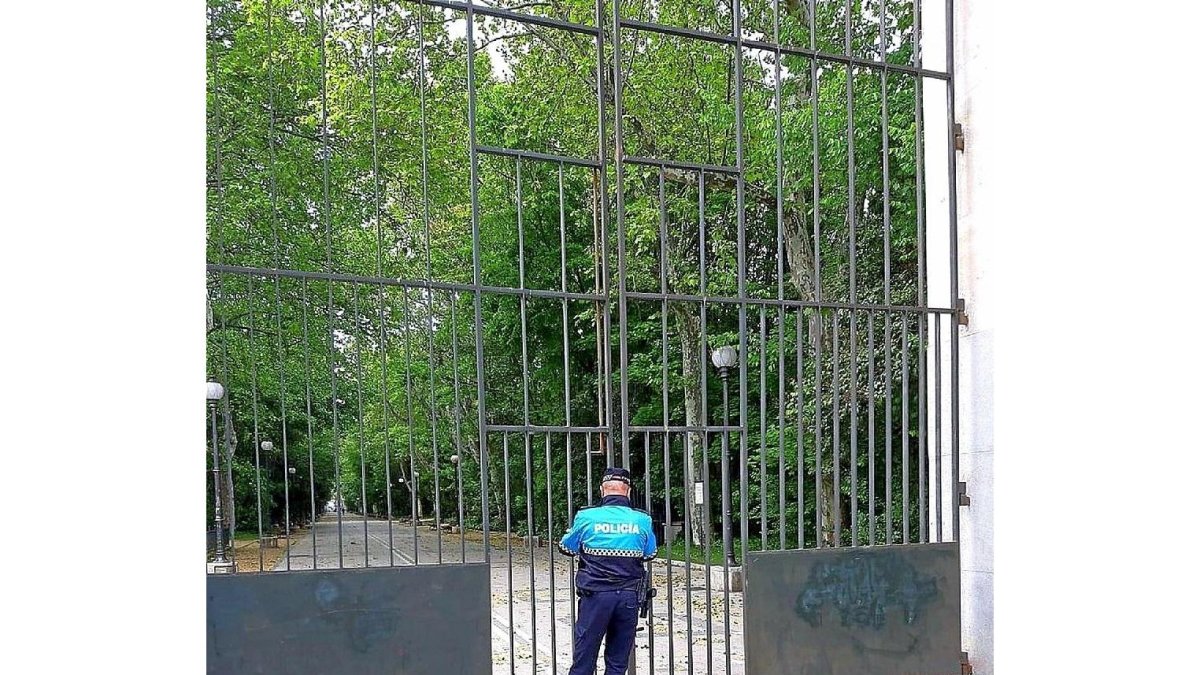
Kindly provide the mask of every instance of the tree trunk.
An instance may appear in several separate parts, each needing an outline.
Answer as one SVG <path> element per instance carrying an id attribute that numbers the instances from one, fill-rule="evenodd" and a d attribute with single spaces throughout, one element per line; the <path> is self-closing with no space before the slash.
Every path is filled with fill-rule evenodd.
<path id="1" fill-rule="evenodd" d="M 702 427 L 705 423 L 701 416 L 701 404 L 703 393 L 700 386 L 701 369 L 704 365 L 705 356 L 703 346 L 699 344 L 699 322 L 696 316 L 675 305 L 671 310 L 682 342 L 682 363 L 685 400 L 685 424 L 690 427 Z M 685 485 L 688 493 L 685 497 L 691 505 L 691 523 L 692 541 L 695 546 L 703 543 L 704 524 L 703 511 L 695 502 L 695 485 L 703 475 L 703 434 L 690 432 L 685 435 Z M 708 498 L 706 493 L 704 508 L 707 508 Z"/>

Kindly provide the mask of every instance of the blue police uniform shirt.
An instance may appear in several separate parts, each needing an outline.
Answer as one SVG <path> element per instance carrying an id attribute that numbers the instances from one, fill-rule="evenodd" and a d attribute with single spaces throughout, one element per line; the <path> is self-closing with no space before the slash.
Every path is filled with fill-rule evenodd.
<path id="1" fill-rule="evenodd" d="M 587 591 L 635 590 L 643 578 L 643 562 L 651 559 L 656 555 L 657 547 L 650 516 L 645 512 L 632 508 L 629 498 L 618 495 L 607 495 L 598 506 L 583 508 L 577 513 L 571 528 L 559 543 L 560 550 L 569 555 L 576 555 L 581 559 L 576 578 L 576 588 Z"/>

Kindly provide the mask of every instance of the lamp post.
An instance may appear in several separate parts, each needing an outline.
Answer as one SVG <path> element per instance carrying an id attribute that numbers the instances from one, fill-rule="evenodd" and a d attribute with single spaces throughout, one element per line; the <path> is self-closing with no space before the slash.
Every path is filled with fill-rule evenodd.
<path id="1" fill-rule="evenodd" d="M 721 464 L 722 486 L 722 517 L 723 545 L 726 564 L 730 566 L 735 565 L 731 540 L 729 470 L 728 454 L 729 448 L 729 385 L 728 380 L 731 370 L 738 364 L 738 348 L 731 346 L 722 346 L 712 351 L 711 359 L 722 381 L 723 399 L 723 419 Z"/>
<path id="2" fill-rule="evenodd" d="M 217 429 L 217 404 L 225 395 L 224 387 L 219 383 L 209 381 L 207 385 L 206 398 L 208 402 L 211 421 L 211 439 L 213 463 L 212 469 L 214 485 L 215 509 L 214 514 L 216 530 L 216 548 L 214 562 L 208 565 L 209 573 L 231 573 L 236 571 L 235 564 L 227 559 L 225 553 L 220 483 L 221 483 Z"/>

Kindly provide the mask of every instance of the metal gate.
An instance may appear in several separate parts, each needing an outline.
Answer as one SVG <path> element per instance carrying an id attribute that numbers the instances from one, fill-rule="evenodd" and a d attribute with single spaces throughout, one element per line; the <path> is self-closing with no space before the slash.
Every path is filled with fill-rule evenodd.
<path id="1" fill-rule="evenodd" d="M 699 4 L 689 1 L 210 0 L 208 31 L 208 378 L 224 387 L 209 403 L 210 561 L 236 561 L 236 576 L 365 568 L 457 567 L 491 575 L 490 635 L 462 634 L 463 643 L 489 639 L 494 673 L 567 672 L 574 615 L 573 562 L 553 547 L 577 509 L 597 499 L 596 471 L 618 464 L 638 477 L 635 500 L 653 515 L 661 546 L 652 570 L 660 595 L 637 641 L 632 672 L 747 673 L 742 587 L 754 588 L 757 552 L 871 548 L 955 542 L 965 489 L 958 479 L 958 325 L 965 320 L 957 295 L 952 2 L 737 0 Z M 412 649 L 453 650 L 437 639 Z M 302 650 L 288 665 L 304 671 Z M 380 652 L 379 670 L 396 672 Z"/>

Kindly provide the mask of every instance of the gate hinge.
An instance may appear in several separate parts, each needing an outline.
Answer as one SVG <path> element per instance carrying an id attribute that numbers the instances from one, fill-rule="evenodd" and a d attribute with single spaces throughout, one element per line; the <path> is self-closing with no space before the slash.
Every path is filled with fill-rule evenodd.
<path id="1" fill-rule="evenodd" d="M 968 652 L 962 651 L 960 657 L 961 675 L 973 675 L 973 668 L 969 661 Z"/>
<path id="2" fill-rule="evenodd" d="M 958 502 L 960 506 L 970 506 L 971 502 L 970 496 L 967 493 L 967 486 L 966 482 L 960 481 L 958 484 Z"/>
<path id="3" fill-rule="evenodd" d="M 965 152 L 965 137 L 962 125 L 959 123 L 954 123 L 954 145 L 956 150 L 960 152 Z"/>
<path id="4" fill-rule="evenodd" d="M 966 311 L 965 299 L 958 298 L 955 303 L 955 316 L 959 326 L 969 327 L 969 318 Z"/>

